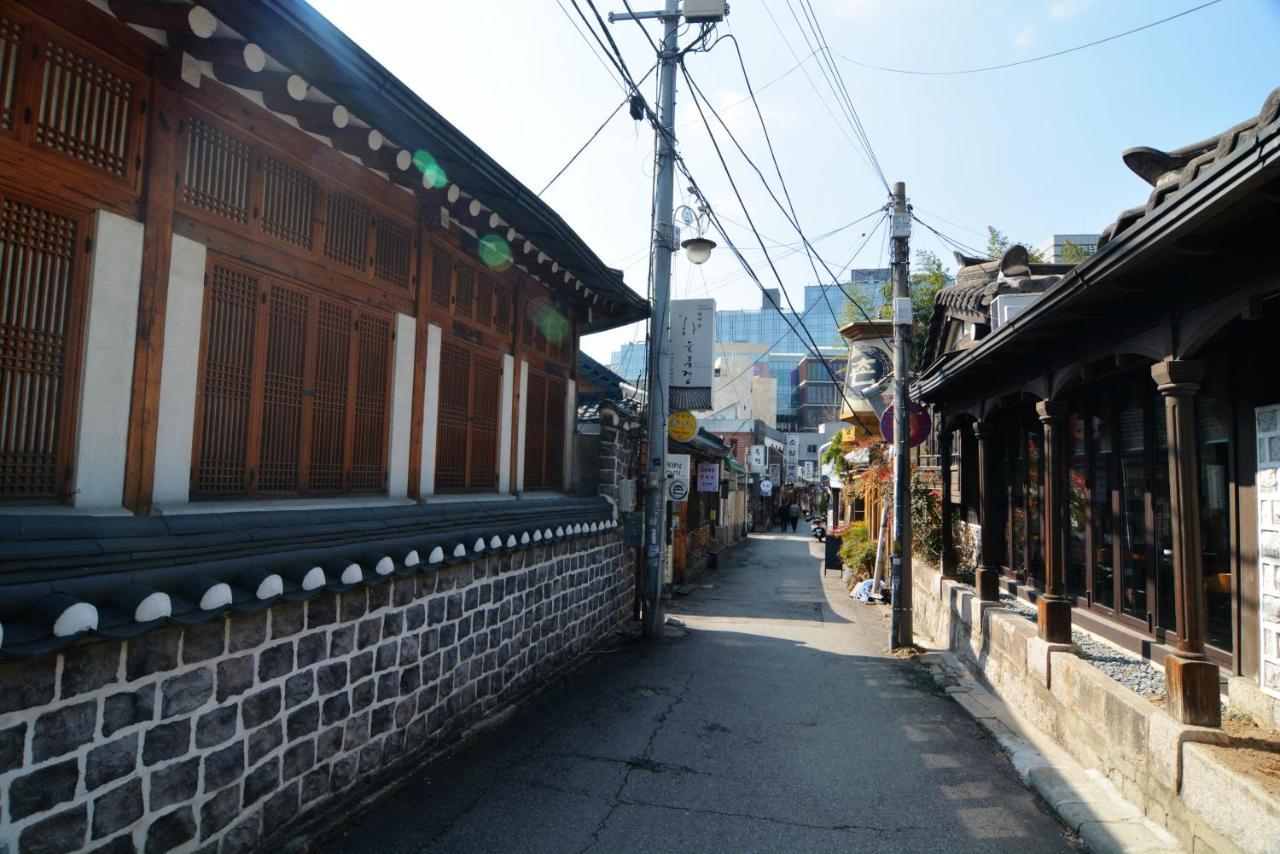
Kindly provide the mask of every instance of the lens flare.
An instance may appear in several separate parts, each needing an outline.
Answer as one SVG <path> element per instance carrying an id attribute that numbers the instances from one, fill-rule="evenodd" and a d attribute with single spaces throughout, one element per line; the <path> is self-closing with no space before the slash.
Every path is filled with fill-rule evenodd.
<path id="1" fill-rule="evenodd" d="M 443 187 L 448 183 L 447 174 L 434 157 L 427 150 L 419 149 L 413 153 L 413 167 L 421 173 L 428 184 L 433 188 L 438 189 Z"/>
<path id="2" fill-rule="evenodd" d="M 506 240 L 497 234 L 487 234 L 479 239 L 477 249 L 478 254 L 483 263 L 491 269 L 501 273 L 509 268 L 514 264 L 513 254 L 510 246 Z"/>
<path id="3" fill-rule="evenodd" d="M 566 341 L 572 333 L 572 327 L 570 322 L 549 300 L 539 299 L 529 304 L 528 310 L 533 323 L 547 341 L 556 344 Z"/>

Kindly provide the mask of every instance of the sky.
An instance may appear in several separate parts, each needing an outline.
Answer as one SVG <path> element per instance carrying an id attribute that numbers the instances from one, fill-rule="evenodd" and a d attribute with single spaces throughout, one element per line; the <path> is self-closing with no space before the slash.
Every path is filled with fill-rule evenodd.
<path id="1" fill-rule="evenodd" d="M 1204 0 L 810 0 L 837 66 L 888 182 L 904 181 L 916 215 L 951 239 L 982 248 L 988 224 L 1032 245 L 1055 233 L 1099 232 L 1123 210 L 1145 202 L 1150 188 L 1122 164 L 1121 153 L 1132 146 L 1175 148 L 1209 137 L 1255 114 L 1280 80 L 1280 0 L 1225 0 L 1160 26 L 1064 56 L 977 74 L 905 75 L 859 66 L 848 61 L 922 71 L 951 71 L 1014 62 L 1101 39 L 1199 5 Z M 624 98 L 621 83 L 588 44 L 569 0 L 309 0 L 313 5 L 532 190 L 539 191 Z M 816 238 L 876 211 L 887 201 L 885 188 L 865 160 L 798 25 L 799 0 L 734 0 L 719 32 L 735 35 L 801 226 L 831 268 L 886 266 L 883 230 L 873 216 L 817 242 Z M 608 265 L 621 268 L 631 289 L 646 293 L 652 176 L 653 132 L 622 110 L 543 196 Z M 817 281 L 805 255 L 794 250 L 799 237 L 747 163 L 721 138 L 733 177 L 779 273 L 775 279 L 720 166 L 682 79 L 676 96 L 678 146 L 691 172 L 766 287 L 784 286 L 798 308 L 806 285 Z M 729 41 L 709 52 L 686 55 L 689 74 L 781 196 L 764 137 Z M 677 256 L 672 284 L 674 298 L 714 296 L 720 308 L 758 307 L 761 293 L 728 250 L 720 246 L 700 268 Z M 620 21 L 609 27 L 637 80 L 656 60 L 639 23 Z M 627 341 L 644 340 L 639 323 L 583 338 L 583 349 L 602 362 Z M 951 247 L 917 224 L 911 248 L 933 251 L 954 271 Z M 623 0 L 595 0 L 602 14 L 623 10 Z M 660 8 L 662 0 L 630 0 L 634 10 Z M 677 181 L 677 204 L 689 200 L 684 181 Z M 654 77 L 643 87 L 652 104 Z M 657 41 L 660 24 L 644 24 Z"/>

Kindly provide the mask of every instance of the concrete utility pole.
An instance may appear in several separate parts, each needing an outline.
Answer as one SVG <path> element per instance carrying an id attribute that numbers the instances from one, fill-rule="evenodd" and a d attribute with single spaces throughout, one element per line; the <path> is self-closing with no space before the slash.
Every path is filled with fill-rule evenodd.
<path id="1" fill-rule="evenodd" d="M 654 300 L 649 328 L 649 347 L 647 397 L 647 426 L 648 448 L 644 541 L 646 559 L 642 593 L 642 632 L 646 638 L 661 637 L 663 624 L 662 593 L 665 575 L 667 418 L 670 359 L 668 332 L 672 255 L 677 249 L 674 232 L 673 195 L 675 172 L 674 127 L 676 67 L 678 61 L 677 30 L 680 18 L 679 0 L 666 0 L 665 11 L 633 14 L 610 14 L 610 21 L 659 17 L 665 26 L 659 61 L 657 156 L 654 205 L 655 220 L 652 238 L 654 248 L 653 285 Z"/>
<path id="2" fill-rule="evenodd" d="M 913 642 L 911 587 L 912 581 L 910 500 L 909 417 L 910 350 L 912 327 L 912 307 L 908 284 L 909 260 L 910 215 L 906 199 L 905 184 L 897 181 L 892 189 L 892 253 L 894 346 L 894 381 L 895 389 L 893 423 L 894 445 L 894 500 L 893 523 L 891 648 L 912 646 Z"/>

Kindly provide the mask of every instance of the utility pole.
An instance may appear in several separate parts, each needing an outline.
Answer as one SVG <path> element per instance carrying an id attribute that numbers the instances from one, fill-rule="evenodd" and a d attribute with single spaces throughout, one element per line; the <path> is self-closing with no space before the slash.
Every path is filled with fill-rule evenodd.
<path id="1" fill-rule="evenodd" d="M 644 540 L 646 561 L 642 592 L 642 631 L 646 638 L 661 638 L 664 623 L 662 601 L 665 570 L 666 534 L 666 479 L 668 392 L 670 357 L 668 332 L 672 255 L 677 249 L 674 232 L 673 196 L 675 172 L 674 126 L 677 50 L 677 30 L 680 18 L 679 0 L 666 0 L 664 11 L 632 14 L 609 14 L 610 21 L 649 18 L 661 18 L 664 28 L 659 64 L 657 155 L 654 206 L 654 226 L 653 305 L 649 328 L 648 380 L 646 405 L 648 449 Z"/>
<path id="2" fill-rule="evenodd" d="M 913 645 L 912 604 L 912 579 L 910 497 L 909 418 L 910 347 L 912 326 L 912 308 L 908 282 L 909 260 L 910 215 L 906 200 L 905 183 L 895 182 L 892 196 L 892 248 L 894 351 L 894 383 L 895 387 L 893 425 L 894 443 L 894 504 L 893 519 L 891 649 Z"/>

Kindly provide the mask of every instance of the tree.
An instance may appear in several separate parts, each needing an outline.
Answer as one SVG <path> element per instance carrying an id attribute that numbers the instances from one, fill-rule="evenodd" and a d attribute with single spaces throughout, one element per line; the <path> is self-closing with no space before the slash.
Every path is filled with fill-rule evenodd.
<path id="1" fill-rule="evenodd" d="M 1068 264 L 1078 264 L 1094 254 L 1082 246 L 1067 239 L 1064 243 L 1061 255 L 1061 263 Z"/>
<path id="2" fill-rule="evenodd" d="M 1014 243 L 1005 233 L 994 227 L 987 226 L 988 235 L 987 250 L 988 259 L 999 260 Z M 1029 259 L 1032 263 L 1043 263 L 1044 259 L 1042 254 L 1039 250 L 1031 248 L 1029 244 L 1023 242 L 1022 245 L 1027 248 Z"/>
<path id="3" fill-rule="evenodd" d="M 912 328 L 910 362 L 914 369 L 918 369 L 924 353 L 924 348 L 938 292 L 952 281 L 952 277 L 939 257 L 929 250 L 918 250 L 908 282 L 912 305 Z M 892 318 L 893 287 L 891 281 L 884 285 L 884 299 L 881 311 L 881 318 Z"/>

